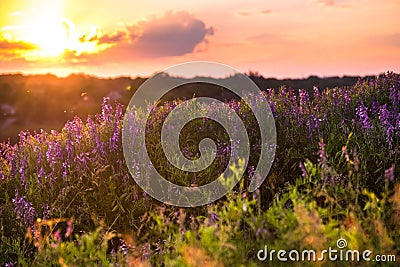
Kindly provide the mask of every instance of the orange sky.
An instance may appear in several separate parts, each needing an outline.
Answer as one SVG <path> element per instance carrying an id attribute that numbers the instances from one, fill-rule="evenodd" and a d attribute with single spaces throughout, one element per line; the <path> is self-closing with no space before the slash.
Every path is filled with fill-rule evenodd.
<path id="1" fill-rule="evenodd" d="M 228 0 L 218 1 L 214 0 L 188 1 L 181 0 L 155 1 L 115 0 L 111 1 L 77 0 L 2 0 L 0 11 L 0 72 L 53 73 L 60 75 L 81 72 L 103 76 L 136 75 L 148 75 L 171 65 L 194 60 L 209 60 L 227 64 L 244 72 L 251 70 L 258 71 L 267 77 L 306 77 L 310 75 L 328 76 L 337 75 L 356 75 L 377 74 L 388 70 L 400 72 L 400 0 L 282 0 L 250 1 Z"/>

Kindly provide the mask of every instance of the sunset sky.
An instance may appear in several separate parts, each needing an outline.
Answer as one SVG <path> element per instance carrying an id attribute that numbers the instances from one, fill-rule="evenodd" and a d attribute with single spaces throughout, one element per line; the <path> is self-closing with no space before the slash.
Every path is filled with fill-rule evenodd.
<path id="1" fill-rule="evenodd" d="M 0 11 L 0 73 L 53 73 L 61 76 L 81 72 L 105 77 L 126 75 L 134 77 L 138 75 L 146 76 L 171 65 L 196 60 L 215 61 L 229 65 L 244 72 L 257 71 L 267 77 L 291 78 L 302 78 L 310 75 L 329 76 L 378 74 L 387 70 L 400 72 L 400 0 L 273 0 L 259 1 L 217 0 L 186 1 L 182 0 L 156 1 L 115 0 L 111 1 L 84 0 L 2 0 Z"/>

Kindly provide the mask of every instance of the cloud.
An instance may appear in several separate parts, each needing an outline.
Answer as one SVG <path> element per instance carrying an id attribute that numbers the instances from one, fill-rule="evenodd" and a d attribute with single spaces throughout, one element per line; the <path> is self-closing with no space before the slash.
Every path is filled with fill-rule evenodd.
<path id="1" fill-rule="evenodd" d="M 62 57 L 57 60 L 58 66 L 98 66 L 108 64 L 116 64 L 134 62 L 153 59 L 180 56 L 191 53 L 200 53 L 208 48 L 208 37 L 214 35 L 214 28 L 206 26 L 205 22 L 186 11 L 176 12 L 169 11 L 159 16 L 149 17 L 135 24 L 126 24 L 120 25 L 112 32 L 102 32 L 101 29 L 94 28 L 89 32 L 76 37 L 78 42 L 98 48 L 98 51 L 77 51 L 73 48 L 65 50 Z M 40 49 L 33 44 L 22 42 L 13 42 L 3 41 L 0 35 L 0 62 L 4 63 L 6 60 L 10 65 L 12 60 L 23 59 L 17 65 L 32 61 L 26 57 L 28 50 Z M 35 62 L 35 66 L 39 66 L 41 62 L 46 64 L 46 59 L 39 59 Z M 49 59 L 47 64 L 53 64 L 52 59 Z M 67 25 L 68 32 L 72 31 L 68 25 Z"/>
<path id="2" fill-rule="evenodd" d="M 194 53 L 203 51 L 208 42 L 207 37 L 214 35 L 214 28 L 206 26 L 204 22 L 193 15 L 185 11 L 179 12 L 167 12 L 160 17 L 155 16 L 149 17 L 139 23 L 126 25 L 122 28 L 113 33 L 107 34 L 98 34 L 94 36 L 83 36 L 81 41 L 94 41 L 100 44 L 105 43 L 112 46 L 97 54 L 89 55 L 80 55 L 81 60 L 85 61 L 89 64 L 94 64 L 116 61 L 129 61 L 141 59 L 161 58 L 165 57 L 180 56 L 190 53 Z"/>
<path id="3" fill-rule="evenodd" d="M 318 0 L 319 3 L 327 6 L 334 6 L 335 4 L 335 0 Z"/>
<path id="4" fill-rule="evenodd" d="M 31 43 L 20 41 L 11 41 L 4 39 L 0 39 L 0 59 L 3 60 L 10 60 L 18 58 L 20 58 L 23 53 L 29 51 L 31 51 L 37 49 L 37 45 Z"/>
<path id="5" fill-rule="evenodd" d="M 255 42 L 265 42 L 274 41 L 274 42 L 278 41 L 282 41 L 283 39 L 281 35 L 273 34 L 269 33 L 265 33 L 263 34 L 256 35 L 250 36 L 247 39 L 247 40 Z"/>
<path id="6" fill-rule="evenodd" d="M 347 5 L 349 1 L 347 0 L 316 0 L 319 4 L 330 7 L 347 7 Z"/>
<path id="7" fill-rule="evenodd" d="M 263 15 L 269 14 L 273 11 L 269 10 L 263 10 L 255 12 L 245 11 L 241 11 L 237 12 L 237 15 L 246 17 L 250 16 Z"/>
<path id="8" fill-rule="evenodd" d="M 19 41 L 16 42 L 12 41 L 4 40 L 0 40 L 0 51 L 7 50 L 30 50 L 37 49 L 37 46 L 33 44 L 27 42 Z"/>
<path id="9" fill-rule="evenodd" d="M 123 41 L 126 37 L 126 32 L 122 31 L 118 31 L 112 34 L 106 34 L 102 36 L 99 38 L 98 43 L 101 44 L 108 44 L 117 43 Z"/>
<path id="10" fill-rule="evenodd" d="M 88 33 L 84 34 L 79 37 L 79 41 L 83 43 L 88 42 L 95 42 L 100 45 L 101 44 L 114 44 L 119 43 L 125 40 L 128 36 L 125 30 L 119 30 L 118 31 L 108 34 L 104 34 L 98 31 L 97 31 L 93 33 Z"/>
<path id="11" fill-rule="evenodd" d="M 259 13 L 264 14 L 269 14 L 273 11 L 269 10 L 263 10 Z"/>
<path id="12" fill-rule="evenodd" d="M 214 29 L 211 27 L 207 28 L 204 22 L 196 18 L 191 14 L 185 11 L 176 13 L 168 12 L 164 14 L 164 16 L 159 18 L 155 17 L 143 22 L 129 28 L 131 38 L 141 34 L 132 44 L 132 49 L 139 51 L 145 55 L 153 57 L 178 56 L 193 52 L 196 46 L 201 43 L 206 41 L 206 37 L 214 34 Z"/>
<path id="13" fill-rule="evenodd" d="M 237 15 L 244 16 L 251 16 L 254 14 L 252 12 L 242 11 L 237 13 L 239 14 Z"/>

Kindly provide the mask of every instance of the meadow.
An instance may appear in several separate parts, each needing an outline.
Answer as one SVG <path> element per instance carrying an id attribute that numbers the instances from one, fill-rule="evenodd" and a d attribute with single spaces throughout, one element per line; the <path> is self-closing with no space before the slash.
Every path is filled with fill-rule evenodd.
<path id="1" fill-rule="evenodd" d="M 346 249 L 372 252 L 370 265 L 380 265 L 375 255 L 385 256 L 388 261 L 393 254 L 400 261 L 400 74 L 389 72 L 360 81 L 356 85 L 321 89 L 314 87 L 313 93 L 282 87 L 278 90 L 266 89 L 263 93 L 268 100 L 275 119 L 277 135 L 276 155 L 270 173 L 259 190 L 249 193 L 247 187 L 255 159 L 250 159 L 243 179 L 228 195 L 209 205 L 193 208 L 182 208 L 166 205 L 151 198 L 137 185 L 126 167 L 122 149 L 121 130 L 124 113 L 122 105 L 105 97 L 99 114 L 85 118 L 76 117 L 65 124 L 61 131 L 20 132 L 17 144 L 1 143 L 0 151 L 0 266 L 252 266 L 317 265 L 312 261 L 261 261 L 256 254 L 267 245 L 269 250 L 293 250 L 314 249 L 319 257 L 322 251 L 331 247 L 337 249 L 339 239 L 346 240 Z M 204 183 L 226 163 L 223 156 L 230 145 L 225 135 L 217 135 L 221 141 L 217 147 L 222 159 L 214 164 L 211 169 L 192 180 L 166 168 L 162 169 L 176 182 L 189 185 Z M 156 106 L 152 123 L 148 128 L 148 151 L 159 151 L 158 132 L 166 116 L 180 101 Z M 197 158 L 197 144 L 203 133 L 218 132 L 216 125 L 207 126 L 207 121 L 199 120 L 189 126 L 182 134 L 190 139 L 192 133 L 200 133 L 183 147 L 189 158 Z M 234 99 L 228 104 L 247 124 L 249 129 L 257 128 L 247 106 Z M 366 266 L 366 261 L 330 261 L 327 257 L 317 264 L 323 266 Z M 156 153 L 152 157 L 155 165 L 166 166 L 165 159 Z M 237 166 L 232 165 L 230 175 L 238 175 Z M 257 139 L 257 133 L 249 130 L 250 138 Z M 256 159 L 258 149 L 256 145 L 251 152 Z M 396 266 L 396 262 L 385 262 L 385 266 Z M 139 111 L 136 119 L 141 120 Z"/>

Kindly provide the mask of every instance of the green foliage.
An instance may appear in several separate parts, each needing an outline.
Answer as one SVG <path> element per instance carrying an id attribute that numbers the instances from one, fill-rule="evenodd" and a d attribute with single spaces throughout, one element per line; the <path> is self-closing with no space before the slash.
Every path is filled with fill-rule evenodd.
<path id="1" fill-rule="evenodd" d="M 163 258 L 168 266 L 199 266 L 200 264 L 192 260 L 193 255 L 201 259 L 206 266 L 264 266 L 263 262 L 259 261 L 256 256 L 257 251 L 268 245 L 269 249 L 289 251 L 293 249 L 301 250 L 313 249 L 319 253 L 328 247 L 337 248 L 336 243 L 341 237 L 347 240 L 349 249 L 370 250 L 375 254 L 396 255 L 396 247 L 393 241 L 397 238 L 398 228 L 395 232 L 391 226 L 391 213 L 393 208 L 385 204 L 387 197 L 392 196 L 390 202 L 398 201 L 398 193 L 394 195 L 391 189 L 382 193 L 380 198 L 364 188 L 361 193 L 354 189 L 357 175 L 353 176 L 354 180 L 344 180 L 333 186 L 325 186 L 322 177 L 323 168 L 307 159 L 305 165 L 308 175 L 297 179 L 293 184 L 289 184 L 284 191 L 276 195 L 270 207 L 266 209 L 260 207 L 257 192 L 249 195 L 242 184 L 238 191 L 230 193 L 226 199 L 208 207 L 208 217 L 198 216 L 187 222 L 187 228 L 181 224 L 166 224 L 168 212 L 164 209 L 162 214 L 158 213 L 150 213 L 150 219 L 146 222 L 154 225 L 154 229 L 163 229 L 159 237 L 169 237 L 166 243 L 166 248 Z M 332 262 L 326 262 L 327 266 L 336 266 L 351 265 L 354 263 Z M 190 210 L 181 210 L 181 221 L 190 216 Z M 269 266 L 285 266 L 285 262 L 268 262 Z M 359 207 L 354 205 L 356 198 L 363 198 L 363 204 Z M 155 263 L 160 263 L 159 255 L 154 255 Z M 355 172 L 354 167 L 347 170 Z M 194 254 L 189 255 L 188 251 Z M 309 265 L 314 266 L 315 262 Z"/>
<path id="2" fill-rule="evenodd" d="M 108 241 L 112 239 L 115 235 L 114 233 L 103 232 L 105 230 L 99 227 L 96 231 L 76 237 L 74 241 L 58 242 L 54 241 L 38 252 L 32 264 L 38 266 L 49 266 L 53 264 L 58 264 L 62 266 L 115 266 L 115 263 L 122 260 L 122 254 L 120 251 L 116 252 L 112 255 L 107 253 L 108 245 Z"/>

